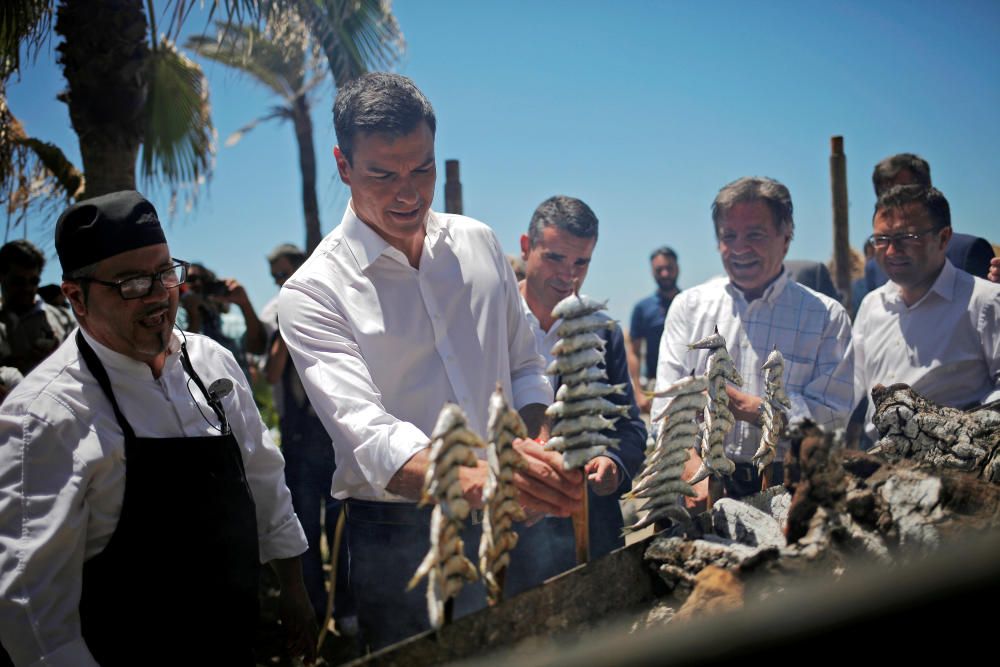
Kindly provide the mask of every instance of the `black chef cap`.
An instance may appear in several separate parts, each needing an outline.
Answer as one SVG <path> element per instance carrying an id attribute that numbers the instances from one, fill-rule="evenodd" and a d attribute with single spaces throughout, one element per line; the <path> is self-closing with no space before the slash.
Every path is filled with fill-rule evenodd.
<path id="1" fill-rule="evenodd" d="M 74 203 L 59 217 L 55 233 L 55 244 L 63 272 L 64 279 L 78 269 L 127 251 L 167 242 L 156 212 L 152 204 L 136 191 L 120 191 Z"/>

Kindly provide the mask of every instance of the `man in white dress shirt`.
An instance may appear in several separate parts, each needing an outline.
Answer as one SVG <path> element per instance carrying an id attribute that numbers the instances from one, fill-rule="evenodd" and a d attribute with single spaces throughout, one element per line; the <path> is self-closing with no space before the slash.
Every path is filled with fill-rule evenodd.
<path id="1" fill-rule="evenodd" d="M 514 275 L 492 230 L 473 219 L 430 211 L 435 185 L 435 117 L 429 102 L 408 78 L 373 72 L 340 89 L 333 109 L 338 145 L 334 150 L 340 177 L 351 189 L 351 200 L 341 222 L 283 288 L 278 309 L 281 332 L 313 406 L 332 438 L 338 465 L 331 484 L 334 497 L 347 500 L 347 536 L 351 562 L 350 577 L 364 643 L 377 648 L 429 627 L 423 587 L 406 593 L 405 586 L 428 548 L 430 508 L 416 508 L 428 463 L 429 437 L 441 409 L 449 400 L 463 408 L 474 431 L 485 436 L 489 397 L 499 383 L 534 435 L 539 434 L 552 391 L 522 307 Z M 531 441 L 514 442 L 529 463 L 515 478 L 522 504 L 533 514 L 570 515 L 582 497 L 580 472 L 562 472 L 560 457 Z M 484 461 L 476 468 L 462 468 L 460 480 L 471 507 L 480 508 L 486 468 Z M 454 605 L 457 615 L 485 605 L 483 589 L 468 585 Z M 476 550 L 479 530 L 464 535 L 469 554 Z"/>
<path id="2" fill-rule="evenodd" d="M 869 394 L 875 384 L 905 383 L 927 399 L 946 406 L 965 408 L 1000 399 L 1000 286 L 956 268 L 946 256 L 952 233 L 950 207 L 943 193 L 932 187 L 902 184 L 883 193 L 876 204 L 871 240 L 875 248 L 875 259 L 891 280 L 865 297 L 854 324 L 854 338 L 858 397 Z M 875 408 L 869 404 L 865 430 L 872 439 L 878 436 L 871 420 Z"/>
<path id="3" fill-rule="evenodd" d="M 788 188 L 771 178 L 745 177 L 724 186 L 713 201 L 712 213 L 720 254 L 726 275 L 681 292 L 670 307 L 662 336 L 657 373 L 657 389 L 662 389 L 693 372 L 705 373 L 709 350 L 688 350 L 687 345 L 712 334 L 717 326 L 745 383 L 741 389 L 727 385 L 731 409 L 737 421 L 725 442 L 726 455 L 737 464 L 733 476 L 722 478 L 727 496 L 742 497 L 760 490 L 760 480 L 752 460 L 760 439 L 759 421 L 765 385 L 761 366 L 775 347 L 785 356 L 784 385 L 793 405 L 787 416 L 789 422 L 807 417 L 827 429 L 843 428 L 854 405 L 853 360 L 850 323 L 846 311 L 838 302 L 792 281 L 782 264 L 794 234 L 793 208 Z M 701 460 L 694 452 L 685 479 L 697 470 Z M 781 482 L 781 463 L 775 463 L 772 482 Z M 707 493 L 707 480 L 695 487 L 701 500 Z M 656 399 L 653 405 L 654 414 L 664 405 L 666 399 Z M 787 443 L 781 442 L 776 461 L 780 461 Z"/>
<path id="4" fill-rule="evenodd" d="M 17 665 L 252 664 L 257 618 L 257 575 L 260 562 L 272 562 L 281 581 L 283 617 L 292 631 L 293 651 L 315 654 L 315 621 L 304 589 L 298 557 L 307 546 L 284 483 L 282 458 L 262 423 L 251 392 L 233 355 L 205 336 L 173 331 L 180 285 L 186 278 L 186 264 L 172 258 L 153 206 L 136 192 L 125 191 L 77 202 L 58 219 L 55 242 L 63 270 L 63 289 L 81 326 L 10 394 L 0 410 L 0 639 Z"/>

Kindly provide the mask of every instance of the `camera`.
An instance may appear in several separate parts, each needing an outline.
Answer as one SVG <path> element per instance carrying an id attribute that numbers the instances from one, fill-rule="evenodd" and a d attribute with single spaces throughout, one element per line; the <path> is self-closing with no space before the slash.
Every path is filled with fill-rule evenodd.
<path id="1" fill-rule="evenodd" d="M 202 286 L 202 291 L 204 296 L 209 296 L 222 297 L 228 294 L 229 290 L 225 282 L 221 281 L 212 281 L 210 282 L 205 282 Z"/>

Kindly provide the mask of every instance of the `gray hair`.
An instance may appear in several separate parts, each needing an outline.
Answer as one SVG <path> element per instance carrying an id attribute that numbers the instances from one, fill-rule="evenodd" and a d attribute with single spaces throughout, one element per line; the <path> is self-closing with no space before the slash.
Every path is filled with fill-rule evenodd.
<path id="1" fill-rule="evenodd" d="M 765 203 L 771 211 L 776 231 L 787 234 L 790 239 L 794 237 L 793 207 L 789 190 L 781 183 L 768 177 L 743 177 L 726 185 L 720 190 L 712 204 L 712 217 L 718 238 L 720 223 L 736 204 L 758 201 Z"/>
<path id="2" fill-rule="evenodd" d="M 598 219 L 590 207 L 580 199 L 560 195 L 549 198 L 540 204 L 536 209 L 529 224 L 528 235 L 530 246 L 534 248 L 541 239 L 545 227 L 553 226 L 581 238 L 594 239 L 598 238 Z"/>

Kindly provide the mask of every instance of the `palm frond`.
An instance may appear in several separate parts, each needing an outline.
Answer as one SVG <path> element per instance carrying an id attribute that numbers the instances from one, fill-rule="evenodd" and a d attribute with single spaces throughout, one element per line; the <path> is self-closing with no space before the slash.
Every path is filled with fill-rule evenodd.
<path id="1" fill-rule="evenodd" d="M 48 37 L 51 31 L 54 1 L 50 0 L 4 0 L 0 5 L 0 77 L 5 79 L 20 67 L 20 48 L 23 42 L 26 46 L 29 58 L 33 56 Z"/>
<path id="2" fill-rule="evenodd" d="M 27 223 L 28 219 L 52 221 L 67 202 L 78 197 L 83 190 L 83 176 L 56 146 L 27 136 L 21 124 L 8 107 L 4 90 L 4 82 L 0 79 L 0 205 L 6 213 L 6 227 L 4 242 L 8 240 L 12 230 Z"/>
<path id="3" fill-rule="evenodd" d="M 299 13 L 308 25 L 325 53 L 330 70 L 338 87 L 372 69 L 388 69 L 396 63 L 405 49 L 405 44 L 401 30 L 391 11 L 391 2 L 387 0 L 300 0 L 297 4 Z"/>
<path id="4" fill-rule="evenodd" d="M 184 46 L 199 55 L 249 75 L 256 81 L 287 101 L 291 101 L 302 87 L 307 74 L 305 50 L 301 42 L 296 50 L 289 44 L 274 40 L 256 28 L 249 26 L 226 26 L 221 22 L 215 22 L 218 32 L 216 37 L 196 36 L 189 38 Z"/>
<path id="5" fill-rule="evenodd" d="M 207 82 L 199 66 L 179 52 L 171 41 L 162 39 L 155 53 L 151 54 L 149 94 L 145 114 L 145 129 L 141 160 L 141 175 L 146 182 L 166 185 L 175 191 L 182 186 L 190 186 L 192 200 L 196 194 L 199 183 L 210 173 L 214 154 L 214 130 L 210 116 Z"/>
<path id="6" fill-rule="evenodd" d="M 292 113 L 291 109 L 284 107 L 274 107 L 271 112 L 254 120 L 235 131 L 225 140 L 225 147 L 231 147 L 238 143 L 243 137 L 261 123 L 276 119 L 287 120 L 291 118 Z"/>

